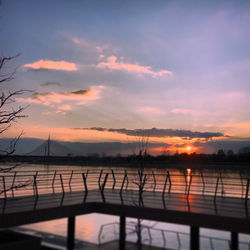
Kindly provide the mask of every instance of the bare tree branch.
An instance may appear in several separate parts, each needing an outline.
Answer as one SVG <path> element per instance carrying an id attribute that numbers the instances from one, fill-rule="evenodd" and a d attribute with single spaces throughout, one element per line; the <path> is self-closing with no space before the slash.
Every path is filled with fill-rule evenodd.
<path id="1" fill-rule="evenodd" d="M 17 68 L 16 68 L 9 73 L 3 74 L 0 75 L 0 84 L 3 83 L 10 81 L 14 79 L 14 76 L 17 70 Z M 7 57 L 3 57 L 5 56 L 0 57 L 0 71 L 2 71 L 6 63 L 19 56 L 20 56 L 20 54 L 16 54 L 18 55 Z"/>
<path id="2" fill-rule="evenodd" d="M 17 185 L 11 186 L 9 187 L 4 190 L 0 190 L 0 195 L 4 193 L 6 193 L 11 190 L 22 188 L 28 186 L 32 184 L 32 181 L 28 181 L 30 180 L 27 181 L 22 183 L 15 184 Z"/>
<path id="3" fill-rule="evenodd" d="M 13 154 L 15 152 L 16 146 L 20 138 L 23 134 L 23 130 L 15 139 L 11 141 L 9 146 L 8 148 L 4 150 L 0 150 L 0 154 L 4 156 L 2 157 L 6 157 Z M 1 169 L 0 171 L 1 173 Z"/>
<path id="4" fill-rule="evenodd" d="M 14 169 L 20 165 L 21 164 L 17 164 L 11 167 L 0 168 L 0 173 L 6 173 L 10 172 Z"/>
<path id="5" fill-rule="evenodd" d="M 19 91 L 9 92 L 10 93 L 6 96 L 4 92 L 1 93 L 0 100 L 0 108 L 2 108 L 5 104 L 9 104 L 15 102 L 14 98 L 13 100 L 12 97 L 17 97 L 15 96 L 21 95 L 25 92 L 29 91 L 27 90 L 17 90 Z"/>
<path id="6" fill-rule="evenodd" d="M 28 90 L 24 90 L 22 89 L 7 93 L 1 89 L 0 94 L 0 135 L 4 134 L 11 126 L 13 122 L 16 122 L 19 118 L 27 117 L 22 112 L 27 108 L 22 106 L 16 107 L 12 105 L 16 102 L 16 97 L 21 95 Z M 18 55 L 6 57 L 4 56 L 0 56 L 0 84 L 3 84 L 13 79 L 16 72 L 17 68 L 7 73 L 4 72 L 7 63 L 19 56 L 21 54 L 16 54 Z M 20 138 L 23 134 L 23 130 L 17 137 L 10 142 L 9 146 L 5 149 L 0 149 L 0 158 L 1 160 L 11 155 L 15 152 L 16 146 Z M 24 183 L 20 183 L 15 186 L 10 187 L 10 189 L 4 190 L 0 189 L 0 194 L 9 190 L 23 187 L 29 184 L 26 182 Z M 4 167 L 0 168 L 0 173 L 6 173 L 10 172 L 19 165 L 15 165 L 11 167 Z"/>

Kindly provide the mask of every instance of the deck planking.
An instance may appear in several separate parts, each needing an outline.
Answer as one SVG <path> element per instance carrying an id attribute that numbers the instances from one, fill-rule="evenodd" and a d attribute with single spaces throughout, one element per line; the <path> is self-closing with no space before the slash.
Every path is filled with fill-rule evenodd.
<path id="1" fill-rule="evenodd" d="M 60 193 L 42 194 L 38 196 L 28 196 L 0 199 L 0 228 L 5 228 L 43 221 L 56 219 L 90 213 L 100 213 L 153 220 L 167 222 L 183 224 L 193 226 L 225 230 L 244 233 L 250 233 L 249 205 L 241 198 L 220 197 L 206 196 L 195 194 L 191 194 L 188 196 L 184 194 L 172 193 L 165 193 L 163 196 L 161 192 L 144 191 L 141 199 L 137 191 L 131 190 L 123 190 L 121 194 L 119 190 L 105 189 L 105 191 L 95 190 L 91 190 L 87 192 L 81 191 L 77 191 L 65 193 Z"/>

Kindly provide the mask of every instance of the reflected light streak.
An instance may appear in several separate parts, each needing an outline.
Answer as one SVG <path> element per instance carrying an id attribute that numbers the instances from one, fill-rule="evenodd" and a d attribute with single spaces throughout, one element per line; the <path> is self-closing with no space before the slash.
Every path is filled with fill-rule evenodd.
<path id="1" fill-rule="evenodd" d="M 187 175 L 187 185 L 189 186 L 191 178 L 191 169 L 189 168 L 186 169 Z"/>
<path id="2" fill-rule="evenodd" d="M 94 234 L 97 230 L 96 226 L 92 221 L 88 220 L 80 220 L 83 218 L 80 218 L 77 222 L 77 227 L 79 227 L 79 230 L 76 230 L 80 233 L 77 233 L 77 237 L 83 239 L 87 240 L 88 241 L 92 238 Z"/>

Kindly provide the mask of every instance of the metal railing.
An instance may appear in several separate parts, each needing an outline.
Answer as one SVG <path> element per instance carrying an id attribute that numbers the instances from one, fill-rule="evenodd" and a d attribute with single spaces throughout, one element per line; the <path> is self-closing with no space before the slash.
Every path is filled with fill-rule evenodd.
<path id="1" fill-rule="evenodd" d="M 185 232 L 180 232 L 172 230 L 157 228 L 153 226 L 145 224 L 147 222 L 140 224 L 140 232 L 138 232 L 137 221 L 128 221 L 126 224 L 126 241 L 129 242 L 138 243 L 138 234 L 140 234 L 141 242 L 142 245 L 148 245 L 153 246 L 170 249 L 189 249 L 190 234 Z M 119 222 L 114 222 L 101 225 L 98 236 L 99 245 L 115 240 L 119 240 Z M 214 250 L 217 249 L 231 249 L 230 247 L 231 241 L 228 239 L 224 239 L 216 237 L 211 237 L 204 235 L 200 235 L 200 240 L 201 248 Z M 250 242 L 243 242 L 239 242 L 240 247 L 246 249 L 250 249 Z"/>
<path id="2" fill-rule="evenodd" d="M 176 172 L 169 170 L 131 169 L 107 169 L 65 170 L 15 171 L 4 173 L 0 176 L 0 198 L 9 198 L 19 196 L 24 196 L 33 195 L 38 196 L 42 194 L 59 193 L 63 193 L 79 191 L 99 190 L 103 192 L 107 189 L 117 190 L 121 193 L 125 190 L 133 190 L 138 191 L 140 195 L 144 192 L 150 191 L 153 192 L 161 192 L 163 196 L 167 193 L 176 193 L 185 194 L 187 197 L 192 194 L 197 194 L 205 196 L 213 196 L 215 201 L 219 197 L 239 197 L 248 201 L 250 180 L 248 177 L 238 173 L 231 176 L 227 174 L 215 173 L 193 172 L 190 170 Z"/>

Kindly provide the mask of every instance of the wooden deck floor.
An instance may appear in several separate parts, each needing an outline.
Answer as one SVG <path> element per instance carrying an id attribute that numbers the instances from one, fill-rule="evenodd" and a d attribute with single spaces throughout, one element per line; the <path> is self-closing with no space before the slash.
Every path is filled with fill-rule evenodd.
<path id="1" fill-rule="evenodd" d="M 91 190 L 86 193 L 82 191 L 62 194 L 63 193 L 47 194 L 37 196 L 31 196 L 2 199 L 0 201 L 0 228 L 4 228 L 37 222 L 79 215 L 93 212 L 122 216 L 148 219 L 165 222 L 169 222 L 201 227 L 205 227 L 244 233 L 250 233 L 250 228 L 249 209 L 244 199 L 219 197 L 214 202 L 214 197 L 198 195 L 191 195 L 187 196 L 183 194 L 167 193 L 163 196 L 157 192 L 144 192 L 141 201 L 139 198 L 138 192 L 134 191 L 124 190 L 121 196 L 118 190 L 107 189 L 103 193 L 98 190 Z"/>

